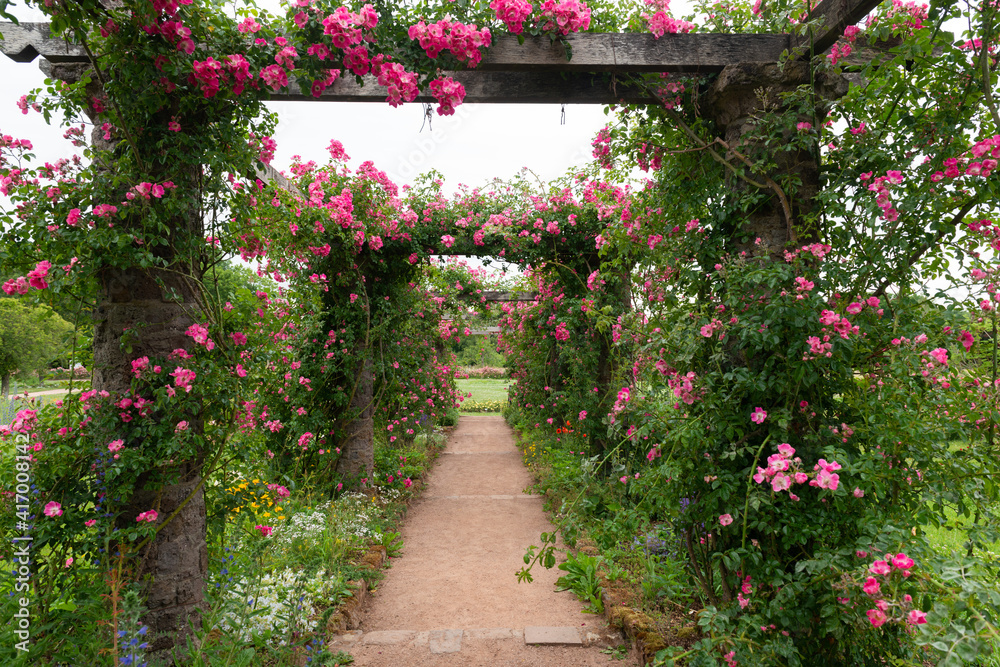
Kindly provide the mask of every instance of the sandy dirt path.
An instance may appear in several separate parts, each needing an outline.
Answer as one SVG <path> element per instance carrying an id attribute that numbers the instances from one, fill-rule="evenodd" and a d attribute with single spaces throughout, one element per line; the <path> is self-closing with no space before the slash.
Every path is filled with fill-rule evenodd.
<path id="1" fill-rule="evenodd" d="M 621 641 L 599 616 L 581 613 L 583 606 L 569 591 L 555 592 L 555 581 L 562 572 L 535 567 L 533 584 L 518 584 L 514 573 L 522 566 L 526 545 L 538 544 L 540 532 L 553 530 L 544 513 L 542 497 L 524 494 L 533 481 L 522 463 L 510 429 L 499 416 L 463 416 L 430 474 L 426 489 L 410 510 L 403 529 L 404 549 L 369 602 L 358 632 L 341 636 L 333 647 L 351 652 L 357 665 L 376 667 L 414 666 L 555 667 L 639 664 L 633 656 L 619 662 L 600 650 Z"/>

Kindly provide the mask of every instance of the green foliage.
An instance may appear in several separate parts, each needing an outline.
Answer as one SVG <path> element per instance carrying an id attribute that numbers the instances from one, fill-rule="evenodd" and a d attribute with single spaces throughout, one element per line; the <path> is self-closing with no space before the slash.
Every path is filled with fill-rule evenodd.
<path id="1" fill-rule="evenodd" d="M 566 560 L 557 567 L 566 573 L 557 580 L 558 590 L 571 590 L 582 601 L 589 603 L 587 610 L 598 614 L 603 613 L 602 589 L 598 575 L 598 569 L 601 564 L 601 558 L 584 554 L 567 553 Z"/>

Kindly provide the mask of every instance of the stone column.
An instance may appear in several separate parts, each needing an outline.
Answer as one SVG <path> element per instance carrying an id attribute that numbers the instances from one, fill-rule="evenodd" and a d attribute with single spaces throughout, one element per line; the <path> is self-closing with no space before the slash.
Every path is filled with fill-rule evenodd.
<path id="1" fill-rule="evenodd" d="M 745 63 L 727 66 L 710 86 L 701 101 L 703 114 L 715 122 L 718 135 L 730 149 L 716 146 L 735 167 L 746 167 L 740 156 L 752 161 L 763 151 L 768 151 L 768 157 L 777 165 L 772 173 L 763 175 L 747 173 L 748 177 L 766 186 L 777 185 L 785 175 L 796 177 L 800 182 L 796 192 L 779 191 L 775 186 L 762 189 L 765 198 L 741 220 L 735 220 L 728 230 L 732 244 L 729 251 L 755 253 L 755 239 L 760 238 L 771 259 L 781 259 L 783 250 L 790 244 L 797 245 L 817 241 L 822 235 L 817 224 L 806 224 L 813 211 L 813 201 L 820 188 L 820 174 L 817 151 L 804 149 L 785 151 L 781 145 L 769 147 L 758 144 L 753 136 L 759 117 L 769 110 L 780 111 L 783 104 L 781 96 L 802 86 L 815 85 L 817 105 L 815 113 L 801 116 L 798 121 L 814 123 L 825 116 L 825 100 L 842 96 L 847 92 L 847 81 L 841 78 L 831 81 L 821 77 L 813 80 L 808 62 L 790 62 L 785 64 Z M 731 188 L 738 193 L 759 187 L 730 174 Z M 794 125 L 784 130 L 786 139 L 796 132 Z"/>
<path id="2" fill-rule="evenodd" d="M 134 528 L 137 514 L 153 509 L 158 512 L 159 533 L 136 557 L 135 579 L 144 583 L 146 612 L 141 621 L 149 627 L 149 649 L 155 660 L 164 659 L 171 648 L 184 646 L 192 626 L 198 629 L 207 569 L 206 509 L 202 483 L 203 452 L 199 452 L 191 459 L 141 474 L 117 524 L 120 529 Z M 191 279 L 201 269 L 171 244 L 154 249 L 167 268 L 118 267 L 109 263 L 95 267 L 99 290 L 94 316 L 94 375 L 91 389 L 119 394 L 130 390 L 132 380 L 131 361 L 139 357 L 166 358 L 175 348 L 189 349 L 193 342 L 185 333 L 200 312 L 198 283 Z M 181 244 L 203 238 L 204 230 L 198 207 L 193 205 L 173 219 L 171 241 Z M 43 66 L 48 76 L 70 82 L 78 81 L 88 66 L 77 64 Z M 115 144 L 104 140 L 101 125 L 105 119 L 91 108 L 86 111 L 95 125 L 91 145 L 109 155 Z M 195 169 L 184 177 L 170 176 L 178 185 L 178 196 L 197 191 L 199 172 Z M 138 213 L 115 222 L 122 227 L 140 229 L 143 223 Z M 190 433 L 201 433 L 202 424 L 199 414 L 186 415 Z M 88 91 L 90 98 L 103 97 L 103 91 L 95 78 Z M 144 442 L 125 442 L 127 447 L 144 447 Z M 113 164 L 102 167 L 112 171 Z"/>
<path id="3" fill-rule="evenodd" d="M 355 391 L 350 403 L 349 413 L 356 416 L 345 427 L 345 436 L 341 445 L 341 451 L 336 470 L 353 481 L 370 477 L 374 467 L 374 384 L 373 361 L 369 350 L 360 365 L 360 370 Z"/>

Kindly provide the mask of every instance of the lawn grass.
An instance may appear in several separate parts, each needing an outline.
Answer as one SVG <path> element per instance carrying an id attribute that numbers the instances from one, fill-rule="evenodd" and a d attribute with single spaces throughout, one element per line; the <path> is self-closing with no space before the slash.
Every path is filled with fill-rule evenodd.
<path id="1" fill-rule="evenodd" d="M 505 401 L 507 398 L 507 388 L 510 381 L 503 379 L 457 379 L 456 383 L 459 389 L 464 394 L 472 393 L 471 400 L 480 401 L 494 400 Z"/>
<path id="2" fill-rule="evenodd" d="M 474 414 L 482 412 L 498 412 L 500 407 L 507 402 L 507 388 L 510 381 L 503 379 L 457 379 L 456 384 L 460 392 L 464 395 L 472 394 L 462 404 L 459 414 Z M 477 409 L 478 406 L 490 406 L 485 410 Z"/>
<path id="3" fill-rule="evenodd" d="M 964 553 L 968 547 L 966 531 L 964 527 L 972 523 L 973 518 L 960 516 L 951 507 L 945 507 L 945 515 L 949 525 L 947 527 L 925 526 L 923 530 L 931 545 L 940 553 Z M 985 546 L 985 550 L 990 553 L 984 555 L 992 556 L 994 560 L 1000 561 L 1000 541 Z"/>

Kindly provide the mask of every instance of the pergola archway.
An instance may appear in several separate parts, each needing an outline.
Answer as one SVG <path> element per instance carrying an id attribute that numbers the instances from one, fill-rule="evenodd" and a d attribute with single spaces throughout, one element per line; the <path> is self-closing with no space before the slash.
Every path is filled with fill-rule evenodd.
<path id="1" fill-rule="evenodd" d="M 783 80 L 773 66 L 789 54 L 796 61 L 826 52 L 843 33 L 844 28 L 859 21 L 878 4 L 878 0 L 825 0 L 810 12 L 806 21 L 811 26 L 800 34 L 740 35 L 706 34 L 674 34 L 657 39 L 651 35 L 625 34 L 581 34 L 565 39 L 572 47 L 572 59 L 567 60 L 564 45 L 541 38 L 527 39 L 522 46 L 514 36 L 497 39 L 477 69 L 450 74 L 466 88 L 465 102 L 498 103 L 656 104 L 660 102 L 645 86 L 617 80 L 620 76 L 665 73 L 720 74 L 712 94 L 718 102 L 713 111 L 724 134 L 731 128 L 738 134 L 740 114 L 748 110 L 726 103 L 726 98 L 747 97 L 759 86 L 795 86 L 803 82 L 802 77 Z M 50 37 L 48 24 L 0 24 L 0 51 L 17 62 L 30 62 L 41 56 L 43 69 L 54 78 L 70 78 L 91 62 L 83 47 Z M 370 78 L 360 86 L 350 78 L 340 78 L 317 99 L 299 90 L 272 94 L 272 100 L 383 102 L 387 92 Z M 162 600 L 150 600 L 150 610 L 170 609 L 157 631 L 168 631 L 171 623 L 183 624 L 186 617 L 175 609 L 194 607 L 201 601 L 197 591 L 185 598 L 176 586 L 163 585 Z M 773 211 L 766 213 L 754 226 L 773 232 L 781 248 L 786 219 Z M 179 581 L 199 580 L 206 564 L 197 558 L 181 565 L 191 569 Z M 172 500 L 178 512 L 178 523 L 187 522 L 183 493 Z M 813 181 L 819 182 L 815 161 L 804 166 Z M 106 338 L 98 344 L 115 347 L 119 341 Z M 428 96 L 420 96 L 416 101 L 430 101 Z M 158 575 L 154 562 L 151 574 Z M 199 511 L 193 503 L 189 511 Z M 190 551 L 200 547 L 192 543 Z"/>

